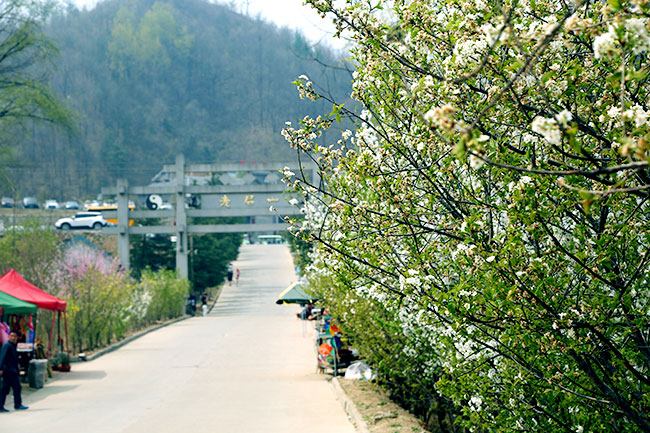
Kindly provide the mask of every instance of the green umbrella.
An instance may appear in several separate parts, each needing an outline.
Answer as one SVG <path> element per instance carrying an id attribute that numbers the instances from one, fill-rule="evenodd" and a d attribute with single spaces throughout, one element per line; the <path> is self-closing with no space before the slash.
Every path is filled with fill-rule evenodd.
<path id="1" fill-rule="evenodd" d="M 276 304 L 298 304 L 303 305 L 313 303 L 319 299 L 314 297 L 307 294 L 300 283 L 293 283 L 286 289 L 280 294 Z"/>
<path id="2" fill-rule="evenodd" d="M 19 314 L 36 314 L 37 310 L 37 306 L 31 303 L 20 300 L 14 297 L 3 292 L 0 292 L 0 306 L 2 309 L 2 313 L 0 313 L 0 316 L 4 315 Z"/>

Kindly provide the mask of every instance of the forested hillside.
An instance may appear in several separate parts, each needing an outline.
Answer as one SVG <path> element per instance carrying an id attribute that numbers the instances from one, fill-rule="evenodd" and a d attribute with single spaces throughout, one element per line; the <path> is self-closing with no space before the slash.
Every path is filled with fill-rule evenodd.
<path id="1" fill-rule="evenodd" d="M 59 47 L 61 52 L 51 76 L 52 89 L 78 114 L 76 134 L 33 125 L 17 148 L 18 163 L 9 172 L 21 195 L 61 198 L 82 197 L 97 193 L 102 186 L 112 185 L 117 177 L 126 177 L 134 184 L 146 184 L 163 164 L 172 162 L 176 153 L 183 152 L 190 162 L 253 160 L 282 160 L 293 156 L 280 133 L 285 121 L 295 122 L 306 115 L 327 111 L 332 107 L 300 100 L 292 82 L 302 73 L 327 86 L 340 99 L 349 94 L 351 76 L 348 72 L 322 65 L 340 65 L 334 55 L 324 50 L 311 48 L 300 34 L 234 12 L 226 7 L 199 0 L 106 0 L 90 11 L 79 11 L 73 8 L 57 13 L 48 21 L 45 31 Z"/>

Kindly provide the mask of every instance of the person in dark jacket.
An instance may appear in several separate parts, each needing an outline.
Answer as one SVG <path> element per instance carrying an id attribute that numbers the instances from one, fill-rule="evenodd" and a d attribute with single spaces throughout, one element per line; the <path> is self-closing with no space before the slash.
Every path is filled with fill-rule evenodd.
<path id="1" fill-rule="evenodd" d="M 0 375 L 2 378 L 2 386 L 0 389 L 0 412 L 10 412 L 3 407 L 10 388 L 13 388 L 14 402 L 14 406 L 16 410 L 27 410 L 27 406 L 22 405 L 21 390 L 21 386 L 19 380 L 19 372 L 17 346 L 18 334 L 15 330 L 10 331 L 8 342 L 3 345 L 0 351 Z"/>

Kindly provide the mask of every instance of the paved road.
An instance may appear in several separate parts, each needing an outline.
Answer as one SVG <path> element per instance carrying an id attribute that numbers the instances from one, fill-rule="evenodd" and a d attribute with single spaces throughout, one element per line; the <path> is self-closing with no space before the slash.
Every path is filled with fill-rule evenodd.
<path id="1" fill-rule="evenodd" d="M 241 271 L 240 286 L 225 287 L 217 304 L 208 317 L 191 318 L 149 334 L 116 351 L 90 362 L 73 364 L 72 371 L 26 397 L 29 411 L 0 414 L 0 432 L 41 433 L 148 433 L 182 432 L 239 433 L 351 433 L 355 431 L 335 397 L 325 376 L 316 374 L 313 341 L 295 316 L 297 306 L 278 306 L 274 302 L 278 295 L 295 277 L 288 248 L 282 245 L 254 245 L 243 247 L 236 265 Z"/>

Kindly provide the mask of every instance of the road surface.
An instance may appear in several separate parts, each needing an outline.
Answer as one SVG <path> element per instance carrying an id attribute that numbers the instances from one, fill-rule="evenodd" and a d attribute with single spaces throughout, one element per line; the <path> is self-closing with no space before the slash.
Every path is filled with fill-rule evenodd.
<path id="1" fill-rule="evenodd" d="M 353 428 L 324 375 L 316 373 L 313 334 L 296 319 L 297 306 L 275 305 L 276 296 L 296 278 L 287 245 L 249 245 L 242 247 L 239 259 L 233 264 L 242 271 L 239 286 L 224 287 L 218 303 L 208 316 L 191 318 L 150 333 L 115 351 L 90 362 L 73 364 L 72 371 L 24 398 L 30 410 L 0 414 L 0 433 L 145 433 L 149 432 L 236 433 L 354 433 Z M 10 396 L 5 407 L 12 409 L 13 404 Z"/>

